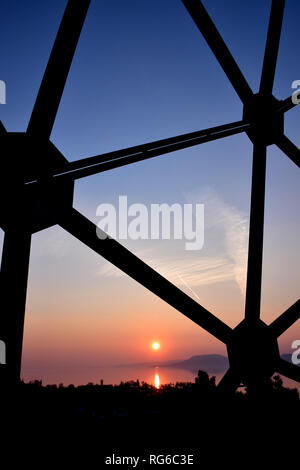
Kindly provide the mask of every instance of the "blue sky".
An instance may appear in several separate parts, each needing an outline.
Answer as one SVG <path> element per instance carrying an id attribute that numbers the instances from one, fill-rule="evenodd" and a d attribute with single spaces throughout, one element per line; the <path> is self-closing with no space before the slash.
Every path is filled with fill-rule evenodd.
<path id="1" fill-rule="evenodd" d="M 52 134 L 51 139 L 70 161 L 133 145 L 242 119 L 242 106 L 234 90 L 185 9 L 179 0 L 104 1 L 92 0 L 68 79 Z M 221 262 L 221 270 L 215 271 L 215 282 L 205 282 L 202 274 L 192 287 L 202 304 L 233 326 L 242 318 L 244 300 L 242 282 L 245 263 L 250 197 L 250 181 L 252 148 L 246 135 L 238 135 L 224 140 L 181 151 L 84 179 L 76 184 L 74 206 L 96 222 L 96 208 L 101 202 L 116 203 L 119 195 L 127 195 L 129 202 L 155 203 L 194 202 L 205 203 L 207 224 L 204 249 L 194 257 L 183 250 L 182 244 L 159 242 L 123 242 L 131 249 L 171 278 L 174 264 L 186 274 L 191 271 L 197 277 L 197 260 L 204 270 L 207 262 Z M 34 237 L 25 333 L 25 353 L 34 339 L 34 324 L 52 310 L 68 316 L 72 309 L 64 307 L 69 303 L 80 312 L 87 300 L 94 299 L 90 311 L 97 315 L 97 302 L 103 302 L 105 314 L 113 314 L 120 307 L 104 299 L 107 289 L 112 295 L 117 288 L 124 292 L 123 303 L 130 305 L 130 298 L 138 293 L 133 282 L 114 275 L 102 260 L 63 234 L 62 230 L 54 228 Z M 1 7 L 0 56 L 1 60 L 0 77 L 7 84 L 7 104 L 0 107 L 1 118 L 8 131 L 24 131 L 26 127 L 66 2 L 54 0 L 50 2 L 2 0 Z M 299 290 L 299 205 L 300 195 L 299 174 L 295 165 L 276 148 L 270 147 L 268 153 L 263 300 L 264 319 L 269 322 L 297 299 Z M 271 1 L 210 0 L 203 2 L 253 90 L 258 91 Z M 291 82 L 300 78 L 299 62 L 296 56 L 300 46 L 299 26 L 300 4 L 295 0 L 287 0 L 274 91 L 276 98 L 284 99 L 292 93 Z M 198 327 L 189 323 L 185 339 L 180 343 L 180 330 L 187 320 L 183 319 L 173 329 L 178 347 L 177 354 L 199 353 L 198 346 L 204 337 Z M 286 114 L 286 134 L 299 146 L 299 108 Z M 286 351 L 291 337 L 299 337 L 299 327 L 295 326 L 284 345 Z M 141 302 L 158 302 L 139 290 Z M 108 345 L 105 353 L 107 362 L 116 358 Z M 132 315 L 129 322 L 143 324 L 143 317 Z M 188 338 L 198 328 L 191 346 L 185 349 Z M 113 335 L 113 330 L 104 323 L 103 329 Z M 168 320 L 171 324 L 174 312 L 170 310 Z M 122 342 L 132 341 L 124 333 Z M 152 321 L 159 323 L 159 316 Z M 43 306 L 48 297 L 47 308 Z"/>

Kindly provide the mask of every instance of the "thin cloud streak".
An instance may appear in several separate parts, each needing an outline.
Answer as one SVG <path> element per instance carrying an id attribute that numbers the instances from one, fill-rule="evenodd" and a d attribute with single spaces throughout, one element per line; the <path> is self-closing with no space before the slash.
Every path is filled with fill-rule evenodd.
<path id="1" fill-rule="evenodd" d="M 145 250 L 136 255 L 143 260 L 162 275 L 177 285 L 184 285 L 188 284 L 188 288 L 219 282 L 234 280 L 233 268 L 229 269 L 228 259 L 224 258 L 220 258 L 208 257 L 200 258 L 194 261 L 182 257 L 170 258 L 166 257 L 156 258 L 149 255 L 149 250 Z M 107 277 L 119 278 L 124 275 L 123 272 L 108 262 L 105 262 L 98 272 L 99 275 Z"/>
<path id="2" fill-rule="evenodd" d="M 201 251 L 192 258 L 185 252 L 180 255 L 159 256 L 154 250 L 148 249 L 135 253 L 154 269 L 179 287 L 183 286 L 189 290 L 198 298 L 193 289 L 199 286 L 231 281 L 236 282 L 242 295 L 245 295 L 248 238 L 248 219 L 236 208 L 227 204 L 211 189 L 207 189 L 203 195 L 189 195 L 186 199 L 194 204 L 200 202 L 205 204 L 205 223 L 206 237 L 205 246 L 210 245 L 210 237 L 218 238 L 209 249 L 215 253 L 208 255 L 203 255 Z M 120 278 L 124 273 L 109 263 L 105 262 L 97 273 L 103 277 Z"/>
<path id="3" fill-rule="evenodd" d="M 202 193 L 190 194 L 187 197 L 188 201 L 194 204 L 199 201 L 205 204 L 205 222 L 206 238 L 208 233 L 218 232 L 221 239 L 224 245 L 222 252 L 223 256 L 227 259 L 227 267 L 231 272 L 240 290 L 242 296 L 245 296 L 246 276 L 247 264 L 249 224 L 248 217 L 234 206 L 230 205 L 221 199 L 214 189 L 210 188 L 206 188 Z"/>

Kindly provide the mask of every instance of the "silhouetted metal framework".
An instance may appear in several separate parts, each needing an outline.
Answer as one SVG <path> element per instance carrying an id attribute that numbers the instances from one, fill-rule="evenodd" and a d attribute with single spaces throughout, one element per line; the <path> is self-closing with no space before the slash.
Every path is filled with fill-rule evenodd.
<path id="1" fill-rule="evenodd" d="M 49 227 L 58 224 L 79 240 L 227 345 L 230 367 L 219 384 L 219 389 L 234 390 L 242 383 L 250 386 L 261 385 L 276 372 L 300 382 L 300 368 L 280 358 L 277 338 L 300 317 L 300 300 L 296 302 L 268 326 L 260 318 L 266 159 L 267 146 L 275 144 L 299 167 L 300 161 L 300 150 L 284 135 L 284 113 L 294 106 L 290 97 L 282 101 L 276 99 L 272 94 L 284 9 L 285 0 L 273 0 L 259 92 L 254 94 L 200 0 L 183 0 L 184 5 L 208 44 L 244 105 L 243 119 L 233 123 L 75 161 L 69 163 L 49 139 L 77 44 L 89 5 L 90 0 L 69 0 L 51 53 L 26 132 L 22 133 L 8 133 L 0 122 L 1 149 L 3 154 L 2 169 L 1 199 L 3 203 L 0 223 L 5 233 L 1 269 L 1 295 L 3 308 L 0 321 L 0 338 L 5 341 L 7 349 L 6 365 L 1 366 L 1 376 L 5 383 L 17 383 L 20 378 L 24 318 L 31 238 L 32 234 Z M 253 162 L 249 246 L 245 314 L 245 318 L 234 330 L 167 280 L 112 238 L 99 239 L 96 233 L 96 226 L 72 207 L 75 180 L 107 170 L 236 134 L 246 132 L 253 144 Z"/>

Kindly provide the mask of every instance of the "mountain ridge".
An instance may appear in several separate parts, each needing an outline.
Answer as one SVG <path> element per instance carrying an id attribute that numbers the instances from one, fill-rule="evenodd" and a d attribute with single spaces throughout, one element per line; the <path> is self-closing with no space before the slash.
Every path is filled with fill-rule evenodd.
<path id="1" fill-rule="evenodd" d="M 198 355 L 194 355 L 187 359 L 181 360 L 173 360 L 158 362 L 146 362 L 142 363 L 122 364 L 114 367 L 150 367 L 173 368 L 187 370 L 196 373 L 200 370 L 204 370 L 208 373 L 218 374 L 226 371 L 229 366 L 229 362 L 227 357 L 223 355 L 217 354 L 202 354 Z M 291 360 L 292 355 L 288 353 L 281 354 L 281 358 L 289 362 L 293 362 Z"/>

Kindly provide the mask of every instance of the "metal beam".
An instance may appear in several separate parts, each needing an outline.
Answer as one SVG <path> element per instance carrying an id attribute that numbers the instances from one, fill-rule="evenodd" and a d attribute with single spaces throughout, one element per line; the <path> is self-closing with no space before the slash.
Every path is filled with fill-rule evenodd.
<path id="1" fill-rule="evenodd" d="M 36 136 L 49 138 L 52 130 L 67 78 L 80 35 L 90 2 L 90 0 L 69 0 L 57 34 L 37 97 L 28 126 L 27 132 L 36 134 Z"/>
<path id="2" fill-rule="evenodd" d="M 274 335 L 278 337 L 282 334 L 300 318 L 300 299 L 299 299 L 276 319 L 269 325 L 269 327 Z"/>
<path id="3" fill-rule="evenodd" d="M 245 78 L 233 57 L 216 27 L 200 0 L 182 0 L 183 3 L 218 61 L 231 83 L 233 87 L 243 103 L 245 103 L 253 94 L 251 89 Z"/>
<path id="4" fill-rule="evenodd" d="M 4 241 L 1 266 L 0 281 L 1 298 L 2 306 L 0 321 L 0 339 L 5 342 L 6 350 L 6 364 L 0 366 L 0 382 L 13 385 L 19 382 L 20 378 L 22 350 L 23 335 L 27 285 L 30 250 L 31 238 L 31 234 L 23 230 L 22 224 L 18 225 L 14 224 L 6 231 Z"/>
<path id="5" fill-rule="evenodd" d="M 266 45 L 263 66 L 261 79 L 260 86 L 260 93 L 265 94 L 271 94 L 273 89 L 274 80 L 276 68 L 279 47 L 285 3 L 285 0 L 273 0 L 271 10 Z"/>
<path id="6" fill-rule="evenodd" d="M 156 295 L 221 341 L 225 343 L 230 339 L 232 331 L 228 326 L 170 282 L 120 244 L 115 240 L 107 236 L 103 231 L 98 229 L 95 225 L 73 208 L 68 217 L 63 216 L 60 222 L 61 227 L 63 228 L 84 244 L 93 250 Z M 97 231 L 102 237 L 97 236 Z"/>
<path id="7" fill-rule="evenodd" d="M 258 321 L 260 314 L 261 292 L 262 269 L 263 249 L 264 215 L 265 193 L 266 163 L 266 147 L 264 144 L 254 143 L 253 158 L 252 181 L 250 219 L 249 236 L 248 257 L 247 280 L 246 291 L 245 318 L 249 323 Z"/>

